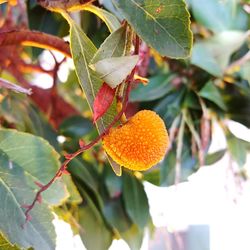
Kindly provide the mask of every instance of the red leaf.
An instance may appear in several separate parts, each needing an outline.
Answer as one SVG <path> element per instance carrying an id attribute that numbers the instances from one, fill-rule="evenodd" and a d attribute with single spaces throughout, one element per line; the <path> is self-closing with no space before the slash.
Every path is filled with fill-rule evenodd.
<path id="1" fill-rule="evenodd" d="M 108 109 L 112 103 L 113 100 L 115 95 L 116 89 L 112 89 L 110 86 L 105 83 L 103 83 L 95 98 L 93 107 L 94 111 L 94 117 L 93 122 L 96 122 L 99 118 L 103 116 L 103 115 Z"/>

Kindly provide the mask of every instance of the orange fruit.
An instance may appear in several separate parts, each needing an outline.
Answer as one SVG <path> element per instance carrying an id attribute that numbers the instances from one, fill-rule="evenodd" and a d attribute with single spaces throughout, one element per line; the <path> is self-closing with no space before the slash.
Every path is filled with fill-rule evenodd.
<path id="1" fill-rule="evenodd" d="M 137 113 L 129 120 L 123 125 L 119 127 L 111 129 L 109 133 L 103 137 L 103 146 L 108 155 L 115 161 L 119 164 L 129 169 L 139 171 L 146 170 L 157 164 L 164 156 L 168 147 L 169 143 L 169 139 L 167 131 L 165 125 L 163 121 L 155 112 L 148 110 L 142 110 Z"/>

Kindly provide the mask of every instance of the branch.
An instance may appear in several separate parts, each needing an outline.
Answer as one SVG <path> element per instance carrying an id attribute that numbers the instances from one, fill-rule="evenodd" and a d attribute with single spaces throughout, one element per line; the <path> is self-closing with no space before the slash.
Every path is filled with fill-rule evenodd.
<path id="1" fill-rule="evenodd" d="M 31 220 L 30 210 L 31 211 L 32 210 L 36 203 L 41 201 L 41 194 L 45 191 L 53 184 L 56 179 L 61 177 L 63 174 L 67 173 L 67 166 L 71 160 L 72 160 L 79 155 L 85 151 L 89 149 L 101 140 L 109 131 L 120 119 L 125 111 L 127 106 L 129 94 L 131 89 L 131 82 L 132 82 L 131 78 L 130 78 L 128 83 L 122 109 L 115 117 L 114 119 L 105 130 L 104 132 L 100 134 L 97 138 L 88 144 L 83 146 L 74 153 L 65 156 L 66 159 L 58 170 L 53 178 L 45 185 L 40 185 L 39 183 L 40 188 L 35 197 L 33 201 L 30 205 L 26 205 L 22 206 L 26 209 L 25 213 L 26 219 L 25 223 Z M 132 75 L 134 74 L 135 70 L 133 70 L 131 74 Z"/>
<path id="2" fill-rule="evenodd" d="M 22 30 L 18 30 L 20 31 L 12 31 L 4 32 L 0 33 L 0 47 L 5 46 L 13 45 L 15 46 L 17 45 L 30 46 L 41 48 L 43 49 L 54 50 L 58 51 L 62 53 L 67 57 L 71 57 L 71 54 L 69 44 L 62 39 L 52 35 L 47 34 L 42 32 L 34 31 Z"/>
<path id="3" fill-rule="evenodd" d="M 122 107 L 119 113 L 115 116 L 113 120 L 98 137 L 91 142 L 89 144 L 85 145 L 80 141 L 79 140 L 80 149 L 78 149 L 75 153 L 71 154 L 65 155 L 66 160 L 62 163 L 61 167 L 58 170 L 55 175 L 46 185 L 38 184 L 40 188 L 36 194 L 36 195 L 33 201 L 30 205 L 23 205 L 23 209 L 24 207 L 26 209 L 25 214 L 26 218 L 25 223 L 26 223 L 31 220 L 31 218 L 30 211 L 33 209 L 37 202 L 41 202 L 41 194 L 45 191 L 53 184 L 56 179 L 61 177 L 63 174 L 67 173 L 67 166 L 71 160 L 72 160 L 79 155 L 85 151 L 89 149 L 101 140 L 109 131 L 121 118 L 125 111 L 127 107 L 129 96 L 131 90 L 131 86 L 134 79 L 134 76 L 136 71 L 136 67 L 134 67 L 127 79 L 126 78 L 127 86 L 124 98 L 123 97 Z M 139 43 L 140 41 L 138 36 L 136 36 L 135 47 L 135 49 L 134 54 L 138 54 L 139 50 Z"/>

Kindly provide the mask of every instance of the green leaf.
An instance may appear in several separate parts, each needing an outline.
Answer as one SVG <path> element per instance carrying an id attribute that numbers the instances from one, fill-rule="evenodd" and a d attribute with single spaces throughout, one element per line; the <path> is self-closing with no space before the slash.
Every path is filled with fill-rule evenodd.
<path id="1" fill-rule="evenodd" d="M 250 87 L 250 62 L 246 62 L 241 68 L 241 73 L 242 77 L 248 81 Z"/>
<path id="2" fill-rule="evenodd" d="M 84 5 L 84 10 L 89 11 L 95 14 L 99 17 L 105 22 L 107 26 L 110 31 L 110 32 L 114 32 L 116 30 L 120 27 L 120 23 L 119 21 L 114 15 L 107 11 L 103 9 L 97 7 L 91 4 L 87 4 L 89 5 Z"/>
<path id="3" fill-rule="evenodd" d="M 155 49 L 162 55 L 177 58 L 181 58 L 189 56 L 192 43 L 192 34 L 190 28 L 190 22 L 189 18 L 190 16 L 186 8 L 185 2 L 181 0 L 157 0 L 153 1 L 149 0 L 114 0 L 115 4 L 140 37 L 148 44 Z"/>
<path id="4" fill-rule="evenodd" d="M 190 0 L 193 15 L 198 23 L 212 30 L 213 32 L 218 33 L 228 30 L 243 30 L 247 29 L 247 13 L 245 13 L 240 5 L 235 5 L 237 1 L 231 0 L 227 1 L 209 0 L 210 1 L 204 0 Z M 214 13 L 212 18 L 208 13 Z"/>
<path id="5" fill-rule="evenodd" d="M 243 167 L 246 162 L 247 152 L 246 146 L 246 142 L 245 141 L 238 138 L 228 131 L 227 134 L 227 141 L 228 149 L 233 159 L 237 162 L 240 167 Z"/>
<path id="6" fill-rule="evenodd" d="M 21 250 L 20 248 L 15 245 L 12 244 L 5 239 L 1 233 L 0 231 L 0 249 L 5 250 Z"/>
<path id="7" fill-rule="evenodd" d="M 97 179 L 96 181 L 97 176 L 93 177 L 91 173 L 90 173 L 88 169 L 88 165 L 90 165 L 89 167 L 93 168 L 93 166 L 89 163 L 80 158 L 75 158 L 69 163 L 68 167 L 68 171 L 69 170 L 73 177 L 77 178 L 88 186 L 89 188 L 95 192 L 98 192 L 98 186 Z"/>
<path id="8" fill-rule="evenodd" d="M 115 176 L 111 170 L 111 169 L 105 166 L 104 169 L 103 173 L 104 175 L 103 177 L 110 197 L 113 198 L 117 197 L 121 194 L 122 190 L 122 178 Z"/>
<path id="9" fill-rule="evenodd" d="M 161 185 L 160 184 L 160 174 L 159 169 L 154 169 L 150 171 L 147 171 L 143 176 L 143 180 L 147 181 L 157 186 Z"/>
<path id="10" fill-rule="evenodd" d="M 208 81 L 205 86 L 199 91 L 199 95 L 202 97 L 207 99 L 213 102 L 218 105 L 221 109 L 226 110 L 226 107 L 224 103 L 221 95 L 219 91 L 212 81 Z"/>
<path id="11" fill-rule="evenodd" d="M 108 222 L 114 229 L 118 231 L 118 233 L 122 235 L 125 231 L 129 230 L 129 229 L 132 224 L 131 220 L 130 219 L 127 215 L 122 205 L 122 202 L 120 198 L 115 198 L 106 203 L 103 210 L 103 213 L 105 217 Z"/>
<path id="12" fill-rule="evenodd" d="M 103 59 L 90 66 L 92 69 L 96 71 L 101 79 L 108 84 L 111 88 L 115 88 L 116 87 L 126 78 L 136 65 L 139 59 L 139 55 L 135 55 L 131 56 L 115 57 Z"/>
<path id="13" fill-rule="evenodd" d="M 122 234 L 122 238 L 126 241 L 129 246 L 131 250 L 137 250 L 141 249 L 141 247 L 143 239 L 143 230 L 141 230 L 136 226 L 138 225 L 132 224 L 130 228 Z"/>
<path id="14" fill-rule="evenodd" d="M 50 124 L 45 116 L 35 105 L 31 104 L 29 100 L 23 96 L 11 93 L 3 99 L 0 105 L 0 115 L 4 117 L 7 121 L 11 123 L 15 123 L 15 126 L 17 130 L 31 133 L 35 135 L 43 137 L 45 139 L 58 151 L 60 150 L 57 139 L 57 134 Z"/>
<path id="15" fill-rule="evenodd" d="M 199 41 L 194 45 L 192 54 L 191 63 L 205 70 L 211 74 L 218 77 L 222 76 L 225 70 L 228 65 L 231 55 L 241 47 L 245 41 L 247 37 L 246 33 L 238 31 L 225 31 L 203 41 Z"/>
<path id="16" fill-rule="evenodd" d="M 90 110 L 93 114 L 93 105 L 95 97 L 103 82 L 99 77 L 95 71 L 91 70 L 88 66 L 91 60 L 94 56 L 97 50 L 95 46 L 87 36 L 75 22 L 65 13 L 62 15 L 66 18 L 70 25 L 70 45 L 74 63 L 76 70 L 77 76 L 80 84 L 84 92 L 89 105 Z M 96 125 L 99 133 L 102 133 L 105 129 L 113 120 L 116 114 L 116 105 L 114 101 L 113 103 L 105 114 Z M 121 167 L 116 163 L 109 157 L 108 158 L 110 163 L 114 171 L 117 175 L 121 175 Z"/>
<path id="17" fill-rule="evenodd" d="M 93 64 L 99 61 L 107 58 L 116 57 L 120 57 L 125 55 L 126 39 L 126 28 L 127 27 L 123 26 L 121 27 L 109 35 L 101 45 L 94 56 L 91 61 L 91 64 Z"/>
<path id="18" fill-rule="evenodd" d="M 15 130 L 5 129 L 0 129 L 0 149 L 4 151 L 8 155 L 9 159 L 20 166 L 24 170 L 25 174 L 29 176 L 29 184 L 31 188 L 36 189 L 38 188 L 34 183 L 34 181 L 40 182 L 42 184 L 46 184 L 52 179 L 60 165 L 58 153 L 50 146 L 48 142 L 41 138 L 32 135 L 27 133 L 19 132 Z M 57 205 L 61 203 L 68 195 L 66 188 L 61 181 L 56 181 L 48 190 L 44 192 L 44 199 L 48 202 L 53 205 Z"/>
<path id="19" fill-rule="evenodd" d="M 222 159 L 222 158 L 225 154 L 226 150 L 224 149 L 225 150 L 220 150 L 216 152 L 209 154 L 205 157 L 205 165 L 211 165 L 215 163 L 221 159 Z"/>
<path id="20" fill-rule="evenodd" d="M 183 100 L 185 96 L 186 90 L 186 89 L 184 86 L 180 88 L 179 87 L 178 91 L 174 90 L 172 91 L 161 100 L 157 104 L 154 108 L 155 112 L 159 114 L 164 120 L 166 124 L 172 124 L 172 123 L 174 120 L 181 112 Z"/>
<path id="21" fill-rule="evenodd" d="M 85 135 L 90 132 L 93 128 L 93 126 L 89 119 L 87 119 L 81 116 L 71 116 L 63 121 L 60 125 L 59 129 L 59 133 L 60 133 L 65 136 L 71 137 L 75 137 L 79 138 Z"/>
<path id="22" fill-rule="evenodd" d="M 69 198 L 67 199 L 67 203 L 71 203 L 78 204 L 82 202 L 82 197 L 80 195 L 79 191 L 78 191 L 76 186 L 73 181 L 71 175 L 65 175 L 63 176 L 62 177 L 64 182 L 67 187 L 67 189 L 69 193 Z"/>
<path id="23" fill-rule="evenodd" d="M 6 150 L 6 152 L 0 150 L 0 201 L 1 199 L 0 208 L 0 227 L 3 233 L 12 244 L 18 244 L 19 246 L 24 248 L 33 247 L 37 250 L 55 250 L 55 233 L 52 222 L 53 217 L 50 211 L 44 203 L 34 207 L 30 214 L 31 214 L 32 219 L 25 224 L 23 228 L 21 227 L 25 221 L 24 209 L 20 207 L 25 204 L 29 204 L 34 198 L 35 194 L 27 184 L 28 177 L 23 170 L 23 167 L 17 163 L 18 161 L 13 161 L 9 155 L 11 154 L 11 150 Z"/>
<path id="24" fill-rule="evenodd" d="M 149 79 L 149 83 L 145 86 L 141 84 L 139 84 L 131 93 L 130 100 L 131 102 L 140 101 L 138 102 L 145 101 L 150 101 L 158 99 L 169 93 L 173 88 L 171 81 L 174 77 L 167 75 L 158 75 Z"/>
<path id="25" fill-rule="evenodd" d="M 145 227 L 148 221 L 150 216 L 149 213 L 149 206 L 147 196 L 145 192 L 144 188 L 141 182 L 134 176 L 124 173 L 123 176 L 123 197 L 126 210 L 131 219 L 142 229 Z"/>
<path id="26" fill-rule="evenodd" d="M 175 174 L 176 160 L 176 153 L 175 155 L 176 150 L 175 145 L 173 145 L 173 149 L 169 151 L 163 162 L 160 163 L 160 185 L 163 186 L 167 186 L 174 185 L 175 181 Z M 194 173 L 197 169 L 196 167 L 198 162 L 196 158 L 192 157 L 190 150 L 190 140 L 185 140 L 183 149 L 181 165 L 180 181 L 186 181 L 188 177 L 189 176 Z"/>
<path id="27" fill-rule="evenodd" d="M 80 235 L 83 242 L 87 249 L 101 250 L 105 250 L 108 249 L 111 244 L 112 240 L 112 235 L 110 231 L 106 225 L 100 213 L 91 199 L 83 189 L 82 187 L 80 191 L 84 194 L 84 196 L 85 204 L 80 207 L 79 208 L 79 223 L 82 229 L 81 231 L 80 229 Z"/>
<path id="28" fill-rule="evenodd" d="M 105 206 L 103 212 L 105 217 L 108 222 L 113 228 L 113 229 L 120 237 L 126 241 L 129 246 L 131 250 L 139 250 L 142 242 L 143 234 L 143 230 L 141 230 L 136 226 L 138 225 L 133 224 L 130 219 L 127 215 L 122 204 L 122 202 L 120 198 L 114 198 L 108 202 Z"/>

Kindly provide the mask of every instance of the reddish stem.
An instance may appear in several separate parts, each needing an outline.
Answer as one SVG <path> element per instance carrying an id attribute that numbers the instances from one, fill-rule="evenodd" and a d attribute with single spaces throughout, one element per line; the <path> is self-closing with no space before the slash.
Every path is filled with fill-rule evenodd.
<path id="1" fill-rule="evenodd" d="M 36 47 L 43 48 L 51 50 L 56 50 L 62 53 L 67 57 L 71 57 L 70 48 L 69 49 L 69 44 L 62 39 L 58 37 L 44 33 L 36 31 L 22 30 L 18 30 L 20 31 L 13 31 L 1 32 L 0 35 L 0 46 L 19 45 L 33 46 Z"/>
<path id="2" fill-rule="evenodd" d="M 135 72 L 136 71 L 136 67 L 135 67 L 127 78 L 126 80 L 127 84 L 127 86 L 125 94 L 121 111 L 115 116 L 113 120 L 109 125 L 98 137 L 88 144 L 86 145 L 81 145 L 82 147 L 72 154 L 66 156 L 65 155 L 66 159 L 58 170 L 53 178 L 45 185 L 41 186 L 41 187 L 37 192 L 35 197 L 33 201 L 30 205 L 25 205 L 26 210 L 25 213 L 26 219 L 25 223 L 32 219 L 31 218 L 30 212 L 33 208 L 37 202 L 41 201 L 41 196 L 42 192 L 46 191 L 54 182 L 57 178 L 59 178 L 65 173 L 67 169 L 67 165 L 68 165 L 70 161 L 85 151 L 89 149 L 101 140 L 109 131 L 121 118 L 127 107 L 129 96 L 131 89 L 131 85 L 133 81 Z M 140 41 L 138 36 L 136 36 L 135 46 L 135 50 L 134 54 L 138 54 L 139 48 L 139 43 Z"/>

